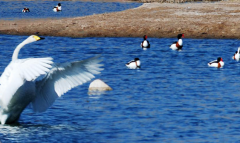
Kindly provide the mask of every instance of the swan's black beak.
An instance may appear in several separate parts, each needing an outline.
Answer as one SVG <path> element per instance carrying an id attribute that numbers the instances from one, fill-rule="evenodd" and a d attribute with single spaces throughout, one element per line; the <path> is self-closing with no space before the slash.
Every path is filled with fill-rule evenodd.
<path id="1" fill-rule="evenodd" d="M 40 37 L 40 40 L 44 40 L 45 38 L 44 37 Z"/>
<path id="2" fill-rule="evenodd" d="M 32 35 L 32 36 L 35 40 L 36 41 L 42 40 L 45 39 L 45 38 L 37 36 L 38 35 Z"/>

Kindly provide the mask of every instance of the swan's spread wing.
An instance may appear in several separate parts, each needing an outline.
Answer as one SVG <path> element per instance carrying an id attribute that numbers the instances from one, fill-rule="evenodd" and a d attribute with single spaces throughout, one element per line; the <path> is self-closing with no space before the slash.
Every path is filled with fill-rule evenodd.
<path id="1" fill-rule="evenodd" d="M 21 96 L 24 96 L 25 92 L 29 91 L 28 90 L 29 87 L 31 89 L 35 87 L 23 86 L 26 80 L 28 81 L 32 81 L 36 79 L 38 77 L 43 74 L 46 74 L 46 72 L 50 71 L 52 62 L 52 58 L 31 58 L 27 59 L 18 59 L 14 61 L 11 62 L 6 68 L 3 73 L 1 77 L 0 96 L 0 106 L 4 106 L 5 107 L 9 104 L 12 99 L 14 100 L 15 99 L 20 97 L 13 98 L 13 95 L 18 92 L 19 88 L 22 87 L 21 92 Z M 20 105 L 16 105 L 16 107 L 18 106 Z M 25 90 L 22 89 L 25 88 Z"/>
<path id="2" fill-rule="evenodd" d="M 0 84 L 2 84 L 8 81 L 9 77 L 13 76 L 13 74 L 18 75 L 24 80 L 31 81 L 35 80 L 35 79 L 41 75 L 45 74 L 50 71 L 51 67 L 52 68 L 51 64 L 53 63 L 52 60 L 54 59 L 50 58 L 29 58 L 27 59 L 19 59 L 11 62 L 5 69 L 2 75 L 0 80 Z"/>
<path id="3" fill-rule="evenodd" d="M 36 98 L 35 98 L 32 103 L 33 109 L 35 112 L 42 112 L 46 110 L 49 106 L 51 106 L 56 99 L 71 89 L 86 82 L 92 80 L 90 79 L 94 78 L 94 74 L 99 74 L 101 70 L 103 70 L 101 67 L 99 56 L 85 60 L 69 63 L 61 64 L 57 66 L 54 67 L 45 78 L 40 81 L 39 80 L 36 84 L 37 92 Z"/>
<path id="4" fill-rule="evenodd" d="M 23 61 L 19 64 L 19 68 L 16 70 L 19 70 L 19 74 L 25 79 L 28 81 L 32 81 L 34 80 L 41 75 L 45 74 L 50 71 L 51 67 L 52 68 L 51 64 L 53 64 L 52 60 L 54 60 L 51 58 L 30 58 Z"/>

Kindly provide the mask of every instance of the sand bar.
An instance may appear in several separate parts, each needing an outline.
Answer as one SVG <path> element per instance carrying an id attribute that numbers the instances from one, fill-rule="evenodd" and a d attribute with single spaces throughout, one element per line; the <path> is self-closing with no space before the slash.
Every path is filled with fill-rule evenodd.
<path id="1" fill-rule="evenodd" d="M 30 35 L 39 32 L 39 35 L 50 36 L 84 37 L 142 37 L 145 33 L 149 37 L 175 37 L 179 33 L 184 33 L 186 38 L 232 38 L 236 39 L 240 38 L 240 2 L 216 2 L 212 3 L 185 3 L 181 4 L 173 3 L 145 3 L 140 7 L 119 12 L 100 14 L 89 16 L 72 18 L 54 19 L 25 19 L 17 20 L 0 20 L 0 34 L 25 35 Z"/>

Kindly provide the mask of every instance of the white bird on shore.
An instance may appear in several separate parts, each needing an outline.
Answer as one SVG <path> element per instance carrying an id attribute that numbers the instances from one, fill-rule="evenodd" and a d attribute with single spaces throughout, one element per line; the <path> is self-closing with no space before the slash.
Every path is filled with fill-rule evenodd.
<path id="1" fill-rule="evenodd" d="M 232 58 L 234 60 L 239 61 L 240 57 L 239 53 L 240 55 L 240 48 L 239 46 L 238 50 L 237 50 Z"/>
<path id="2" fill-rule="evenodd" d="M 128 62 L 126 65 L 129 69 L 139 69 L 140 67 L 140 63 L 141 65 L 140 60 L 139 58 L 135 58 L 134 60 Z"/>
<path id="3" fill-rule="evenodd" d="M 59 64 L 53 66 L 52 58 L 49 57 L 45 58 L 36 58 L 18 59 L 18 54 L 20 50 L 24 45 L 43 39 L 36 35 L 32 35 L 18 45 L 14 51 L 11 62 L 5 69 L 0 79 L 0 118 L 1 124 L 8 124 L 16 122 L 19 118 L 23 110 L 31 103 L 34 111 L 37 112 L 43 112 L 49 108 L 52 105 L 56 99 L 65 93 L 69 90 L 90 80 L 94 78 L 94 74 L 99 74 L 102 69 L 100 68 L 101 64 L 98 63 L 102 60 L 99 60 L 97 56 L 86 60 L 69 63 Z M 43 78 L 39 79 L 40 76 L 44 76 Z"/>
<path id="4" fill-rule="evenodd" d="M 58 12 L 61 11 L 61 3 L 58 3 L 58 5 L 56 5 L 53 9 L 54 12 Z"/>
<path id="5" fill-rule="evenodd" d="M 172 50 L 178 50 L 178 51 L 182 50 L 183 44 L 182 38 L 184 38 L 184 34 L 178 34 L 177 39 L 178 37 L 178 41 L 177 41 L 173 43 L 172 44 L 170 47 Z"/>
<path id="6" fill-rule="evenodd" d="M 224 65 L 223 59 L 220 57 L 218 57 L 217 60 L 212 61 L 208 63 L 209 68 L 210 67 L 213 67 L 222 68 Z"/>

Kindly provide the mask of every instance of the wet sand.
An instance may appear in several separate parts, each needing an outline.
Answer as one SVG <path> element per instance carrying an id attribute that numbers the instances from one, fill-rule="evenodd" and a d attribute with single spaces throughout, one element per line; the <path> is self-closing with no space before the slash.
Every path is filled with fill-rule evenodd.
<path id="1" fill-rule="evenodd" d="M 146 3 L 139 7 L 134 9 L 125 10 L 125 11 L 81 17 L 57 19 L 38 19 L 16 20 L 12 21 L 8 20 L 0 20 L 0 34 L 29 35 L 39 32 L 39 35 L 52 36 L 82 37 L 141 37 L 146 34 L 149 37 L 175 37 L 179 33 L 184 33 L 186 38 L 233 38 L 238 39 L 240 36 L 240 2 L 216 2 L 214 3 L 186 3 L 182 4 L 160 3 Z"/>

